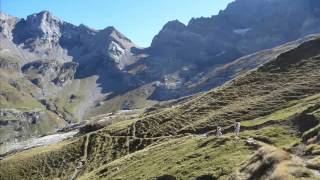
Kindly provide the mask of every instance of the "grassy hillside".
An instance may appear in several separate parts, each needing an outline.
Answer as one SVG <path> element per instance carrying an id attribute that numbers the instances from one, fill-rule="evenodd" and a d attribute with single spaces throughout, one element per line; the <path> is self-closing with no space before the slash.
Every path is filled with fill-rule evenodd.
<path id="1" fill-rule="evenodd" d="M 40 103 L 39 99 L 41 98 L 41 90 L 30 82 L 30 81 L 21 75 L 20 66 L 17 59 L 10 57 L 0 57 L 0 132 L 0 143 L 15 140 L 23 140 L 33 136 L 36 136 L 54 133 L 57 128 L 61 128 L 66 125 L 66 122 L 55 113 L 46 109 L 44 105 Z M 31 115 L 35 112 L 39 112 L 39 117 L 36 121 L 32 122 L 32 117 L 35 121 L 35 115 Z"/>
<path id="2" fill-rule="evenodd" d="M 42 108 L 42 106 L 28 91 L 28 87 L 23 81 L 18 83 L 18 87 L 15 87 L 11 85 L 6 81 L 2 80 L 0 80 L 0 93 L 1 91 L 0 100 L 0 107 L 3 108 L 13 108 L 22 109 L 26 108 L 27 109 Z"/>
<path id="3" fill-rule="evenodd" d="M 80 137 L 80 139 L 73 141 L 68 141 L 58 144 L 54 144 L 47 147 L 42 147 L 29 150 L 22 153 L 1 161 L 0 179 L 3 180 L 28 179 L 42 179 L 46 176 L 46 179 L 52 179 L 55 177 L 67 176 L 72 174 L 79 161 L 78 159 L 83 156 L 83 149 L 82 147 L 84 139 Z"/>
<path id="4" fill-rule="evenodd" d="M 102 101 L 102 105 L 98 105 L 94 108 L 92 108 L 91 112 L 87 115 L 88 117 L 102 114 L 112 112 L 117 112 L 115 111 L 126 109 L 124 110 L 133 109 L 142 109 L 153 105 L 158 102 L 156 101 L 151 100 L 147 99 L 151 96 L 155 88 L 150 84 L 149 84 L 136 89 L 135 89 L 123 94 L 118 95 L 112 98 Z"/>
<path id="5" fill-rule="evenodd" d="M 135 125 L 136 135 L 140 137 L 147 136 L 157 137 L 155 136 L 172 135 L 178 133 L 196 133 L 200 134 L 206 132 L 216 129 L 216 125 L 223 126 L 227 126 L 231 125 L 236 121 L 246 121 L 270 114 L 275 111 L 288 107 L 297 101 L 306 97 L 314 95 L 320 91 L 319 57 L 316 56 L 320 53 L 320 40 L 314 40 L 306 43 L 293 50 L 279 56 L 276 60 L 271 62 L 260 68 L 234 80 L 221 87 L 207 93 L 193 100 L 167 111 L 161 112 L 156 115 L 146 117 L 140 120 Z"/>
<path id="6" fill-rule="evenodd" d="M 28 151 L 19 153 L 0 162 L 0 179 L 32 179 L 51 178 L 69 179 L 74 176 L 83 179 L 162 179 L 168 178 L 187 179 L 247 179 L 319 179 L 319 162 L 320 146 L 316 138 L 320 128 L 320 38 L 303 43 L 298 47 L 281 54 L 277 58 L 261 67 L 233 80 L 221 87 L 182 102 L 164 110 L 148 113 L 136 119 L 116 122 L 99 131 L 88 134 L 84 134 L 71 140 L 47 147 L 36 148 Z M 232 124 L 236 121 L 241 121 L 242 125 L 240 137 L 234 137 Z M 223 126 L 224 137 L 214 137 L 216 126 Z M 32 167 L 33 171 L 26 171 L 24 163 L 32 158 L 27 167 Z M 63 158 L 70 154 L 76 154 L 71 158 Z M 57 161 L 64 164 L 51 163 Z M 247 138 L 254 138 L 253 142 Z"/>
<path id="7" fill-rule="evenodd" d="M 0 98 L 0 107 L 3 108 L 18 108 L 16 109 L 23 108 L 32 109 L 37 108 L 41 108 L 41 105 L 34 96 L 38 93 L 39 89 L 32 85 L 27 79 L 22 77 L 20 73 L 20 66 L 17 59 L 10 57 L 0 57 L 0 93 L 1 91 Z"/>

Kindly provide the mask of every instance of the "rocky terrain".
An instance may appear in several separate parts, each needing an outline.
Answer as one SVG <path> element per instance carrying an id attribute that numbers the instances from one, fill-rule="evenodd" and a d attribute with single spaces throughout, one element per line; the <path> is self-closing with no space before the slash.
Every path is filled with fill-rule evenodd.
<path id="1" fill-rule="evenodd" d="M 80 134 L 76 137 L 56 144 L 32 149 L 7 157 L 0 161 L 0 178 L 5 179 L 52 179 L 56 178 L 65 179 L 75 178 L 80 179 L 241 179 L 260 179 L 264 180 L 275 179 L 320 179 L 319 164 L 320 87 L 318 83 L 320 79 L 320 35 L 315 35 L 310 39 L 305 41 L 293 48 L 286 49 L 281 46 L 270 51 L 282 50 L 267 63 L 238 77 L 218 88 L 167 105 L 163 105 L 157 110 L 151 109 L 148 113 L 126 119 L 120 119 L 99 130 Z M 241 122 L 241 129 L 240 136 L 236 137 L 233 132 L 233 125 L 236 121 Z M 223 136 L 215 137 L 217 126 L 221 126 L 223 130 Z M 254 56 L 264 58 L 269 55 L 263 51 L 248 57 Z M 96 121 L 102 120 L 112 115 L 96 117 Z"/>
<path id="2" fill-rule="evenodd" d="M 0 158 L 22 151 L 33 148 L 35 147 L 48 145 L 56 143 L 64 140 L 73 136 L 79 132 L 77 131 L 71 131 L 71 132 L 55 134 L 54 135 L 50 135 L 38 138 L 31 138 L 25 141 L 14 143 L 16 142 L 7 143 L 2 146 L 0 146 Z"/>
<path id="3" fill-rule="evenodd" d="M 23 19 L 0 13 L 0 180 L 15 179 L 195 179 L 320 179 L 319 165 L 320 79 L 320 16 L 320 3 L 316 0 L 235 0 L 217 15 L 206 18 L 193 18 L 187 25 L 177 21 L 168 22 L 154 38 L 150 47 L 145 48 L 139 47 L 112 26 L 98 31 L 81 24 L 77 26 L 66 22 L 45 11 L 33 14 Z M 238 138 L 232 134 L 235 121 L 241 122 L 241 134 Z M 222 126 L 224 136 L 215 137 L 217 126 Z"/>
<path id="4" fill-rule="evenodd" d="M 319 2 L 316 0 L 263 0 L 259 1 L 255 0 L 236 0 L 228 5 L 228 7 L 217 15 L 207 18 L 194 18 L 186 25 L 178 21 L 172 21 L 167 23 L 159 33 L 154 38 L 151 45 L 147 51 L 150 55 L 144 62 L 147 68 L 140 77 L 143 78 L 145 73 L 152 76 L 156 79 L 160 79 L 160 86 L 153 95 L 152 97 L 156 99 L 165 100 L 191 94 L 195 92 L 207 90 L 222 84 L 231 78 L 225 77 L 216 78 L 212 73 L 226 64 L 233 61 L 238 58 L 261 50 L 268 49 L 287 42 L 292 41 L 310 34 L 319 32 Z M 256 67 L 266 61 L 252 63 L 247 65 L 248 69 Z M 161 69 L 160 64 L 168 64 Z"/>
<path id="5" fill-rule="evenodd" d="M 319 10 L 320 6 L 318 0 L 260 0 L 237 0 L 228 5 L 228 7 L 217 15 L 207 18 L 194 18 L 186 25 L 178 21 L 168 22 L 154 38 L 150 47 L 141 49 L 112 26 L 101 30 L 92 29 L 84 25 L 75 26 L 56 17 L 48 11 L 44 11 L 34 14 L 22 19 L 1 13 L 0 18 L 0 69 L 12 70 L 0 74 L 1 86 L 8 90 L 2 90 L 0 101 L 0 108 L 21 110 L 20 104 L 16 101 L 21 95 L 30 97 L 24 102 L 31 102 L 33 106 L 23 110 L 32 112 L 36 108 L 41 108 L 45 115 L 40 117 L 40 122 L 45 122 L 41 131 L 38 127 L 28 133 L 20 133 L 18 127 L 18 135 L 5 139 L 9 140 L 18 139 L 28 134 L 32 136 L 38 134 L 43 135 L 44 131 L 53 132 L 66 124 L 80 122 L 95 116 L 120 110 L 139 109 L 149 107 L 163 100 L 170 100 L 209 90 L 222 84 L 243 73 L 266 63 L 281 52 L 281 48 L 273 51 L 265 50 L 306 36 L 310 34 L 320 32 Z M 242 57 L 262 50 L 271 56 L 258 57 L 254 54 L 249 57 Z M 0 125 L 0 133 L 7 134 L 8 128 Z M 294 48 L 299 42 L 286 45 L 282 48 Z M 311 38 L 307 36 L 302 42 Z M 16 93 L 12 93 L 12 87 Z"/>

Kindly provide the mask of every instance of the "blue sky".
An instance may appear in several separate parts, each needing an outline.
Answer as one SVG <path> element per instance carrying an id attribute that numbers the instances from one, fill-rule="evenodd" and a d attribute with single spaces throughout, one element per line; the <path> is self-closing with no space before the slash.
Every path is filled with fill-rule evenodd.
<path id="1" fill-rule="evenodd" d="M 212 15 L 216 15 L 220 10 L 225 8 L 227 4 L 234 0 L 0 0 L 2 3 L 2 11 L 8 14 L 23 18 L 31 14 L 45 10 L 51 11 L 56 16 L 65 21 L 78 25 L 82 23 L 90 27 L 97 29 L 102 29 L 108 26 L 114 26 L 139 46 L 149 46 L 153 37 L 155 36 L 166 22 L 177 19 L 186 24 L 193 17 L 208 17 Z"/>

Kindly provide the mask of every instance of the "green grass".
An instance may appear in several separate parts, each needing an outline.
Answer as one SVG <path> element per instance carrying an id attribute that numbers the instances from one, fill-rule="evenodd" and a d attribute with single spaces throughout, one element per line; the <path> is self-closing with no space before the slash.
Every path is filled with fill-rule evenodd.
<path id="1" fill-rule="evenodd" d="M 40 147 L 25 151 L 17 154 L 4 160 L 0 161 L 0 180 L 19 180 L 23 179 L 27 180 L 46 179 L 53 179 L 58 177 L 62 179 L 69 179 L 74 171 L 74 170 L 77 165 L 77 163 L 82 155 L 82 149 L 83 139 L 79 138 L 78 140 L 70 141 L 70 140 L 56 144 L 54 144 L 44 147 Z"/>
<path id="2" fill-rule="evenodd" d="M 140 151 L 127 155 L 125 143 L 126 138 L 114 138 L 109 136 L 105 130 L 90 135 L 89 152 L 85 174 L 80 179 L 145 179 L 154 178 L 166 174 L 173 175 L 179 179 L 194 179 L 199 176 L 208 175 L 222 179 L 226 179 L 245 161 L 253 154 L 255 150 L 245 144 L 244 140 L 251 137 L 261 140 L 266 140 L 272 145 L 283 148 L 300 140 L 298 136 L 287 126 L 272 126 L 258 130 L 246 131 L 241 133 L 240 139 L 236 139 L 232 134 L 226 134 L 222 138 L 198 136 L 188 136 L 154 143 Z M 0 163 L 0 172 L 5 177 L 12 174 L 16 174 L 13 179 L 28 177 L 24 179 L 38 179 L 40 174 L 46 178 L 55 177 L 69 178 L 75 165 L 81 158 L 81 153 L 83 149 L 82 142 L 83 138 L 81 136 L 77 141 L 60 143 L 46 147 L 37 148 L 24 152 L 18 154 Z M 114 124 L 110 131 L 114 129 L 121 130 L 128 125 L 119 123 L 121 124 Z M 58 164 L 62 152 L 65 153 L 62 157 L 68 159 Z M 25 172 L 25 168 L 34 168 L 31 172 Z M 73 159 L 69 154 L 79 153 Z M 39 168 L 44 165 L 44 171 Z M 9 167 L 9 171 L 5 170 Z M 50 173 L 46 173 L 50 169 Z M 27 161 L 30 164 L 26 165 Z M 33 175 L 32 172 L 37 172 Z"/>
<path id="3" fill-rule="evenodd" d="M 301 100 L 292 102 L 287 106 L 291 106 L 290 107 L 282 109 L 278 111 L 276 111 L 269 115 L 262 117 L 257 118 L 253 120 L 245 121 L 242 122 L 241 125 L 247 127 L 251 127 L 255 126 L 260 125 L 267 122 L 272 120 L 273 121 L 279 122 L 283 121 L 288 120 L 293 117 L 301 113 L 311 107 L 315 105 L 320 103 L 320 94 L 317 94 L 312 96 Z"/>
<path id="4" fill-rule="evenodd" d="M 297 143 L 300 139 L 296 132 L 292 130 L 289 126 L 271 126 L 256 130 L 245 131 L 241 133 L 240 139 L 236 139 L 232 134 L 225 134 L 222 138 L 198 136 L 190 136 L 169 140 L 152 145 L 142 150 L 116 160 L 101 167 L 85 175 L 80 179 L 154 179 L 159 176 L 167 174 L 173 175 L 179 179 L 193 179 L 205 175 L 209 175 L 216 178 L 225 179 L 229 178 L 232 173 L 246 160 L 256 151 L 245 144 L 244 140 L 251 137 L 282 149 Z"/>
<path id="5" fill-rule="evenodd" d="M 160 136 L 179 133 L 200 133 L 215 130 L 217 126 L 227 126 L 231 125 L 236 121 L 242 121 L 244 126 L 255 126 L 271 120 L 280 121 L 287 119 L 304 109 L 318 102 L 320 89 L 319 85 L 320 75 L 319 71 L 320 67 L 319 59 L 315 58 L 310 58 L 306 60 L 292 61 L 284 56 L 282 56 L 281 63 L 286 62 L 288 64 L 281 64 L 281 70 L 279 70 L 277 61 L 272 62 L 265 66 L 257 70 L 237 78 L 231 82 L 221 87 L 203 94 L 200 96 L 169 110 L 160 112 L 143 118 L 137 122 L 137 134 L 141 137 L 145 135 L 150 136 Z M 299 50 L 298 53 L 306 53 Z"/>
<path id="6" fill-rule="evenodd" d="M 73 119 L 71 120 L 77 121 L 81 120 L 83 115 L 85 110 L 87 109 L 81 109 L 80 107 L 84 104 L 90 104 L 90 100 L 85 98 L 87 98 L 90 91 L 91 86 L 94 86 L 94 82 L 97 80 L 93 77 L 92 78 L 88 78 L 79 80 L 75 80 L 71 83 L 66 85 L 59 93 L 57 97 L 52 97 L 51 99 L 56 105 L 59 111 L 64 112 L 68 115 L 68 118 Z M 73 94 L 76 98 L 72 100 L 70 98 Z"/>
<path id="7" fill-rule="evenodd" d="M 50 111 L 43 111 L 40 116 L 40 120 L 36 123 L 34 124 L 28 123 L 30 122 L 22 121 L 23 122 L 16 121 L 17 117 L 11 119 L 15 119 L 15 121 L 11 122 L 9 125 L 3 126 L 0 127 L 0 140 L 1 142 L 5 141 L 9 139 L 12 140 L 13 138 L 17 138 L 20 140 L 24 140 L 34 136 L 47 135 L 54 133 L 55 133 L 57 128 L 63 128 L 66 124 L 66 122 L 55 114 Z M 24 129 L 23 130 L 17 131 L 16 129 L 20 127 Z M 6 119 L 2 119 L 0 120 L 4 120 Z"/>
<path id="8" fill-rule="evenodd" d="M 292 116 L 301 115 L 302 112 L 319 104 L 320 88 L 320 57 L 311 57 L 319 54 L 319 42 L 316 41 L 314 47 L 309 50 L 304 48 L 309 47 L 309 44 L 282 55 L 276 61 L 273 61 L 256 70 L 237 78 L 221 87 L 200 95 L 171 108 L 127 121 L 120 121 L 111 125 L 102 130 L 88 134 L 88 151 L 84 173 L 82 179 L 153 179 L 164 174 L 172 175 L 179 179 L 194 179 L 207 174 L 214 178 L 227 179 L 236 171 L 240 169 L 241 163 L 249 161 L 249 157 L 257 150 L 246 145 L 245 140 L 252 137 L 273 147 L 271 149 L 275 149 L 275 152 L 280 152 L 280 149 L 290 149 L 291 146 L 302 142 L 296 124 L 293 121 L 283 122 L 291 119 Z M 71 173 L 74 163 L 83 157 L 65 158 L 65 156 L 84 150 L 82 137 L 77 140 L 82 142 L 78 146 L 62 146 L 61 149 L 50 150 L 45 156 L 35 154 L 35 150 L 27 159 L 32 157 L 38 159 L 36 162 L 31 161 L 32 169 L 38 169 L 35 174 L 21 173 L 27 170 L 24 169 L 24 164 L 17 161 L 14 158 L 25 159 L 26 155 L 13 157 L 5 162 L 14 163 L 11 168 L 21 177 L 39 177 L 41 175 L 50 179 L 51 177 L 67 177 Z M 217 126 L 229 127 L 236 121 L 241 121 L 243 128 L 239 139 L 228 133 L 224 137 L 187 136 L 187 133 L 202 134 L 215 130 Z M 292 167 L 285 165 L 288 162 L 281 162 L 280 171 L 288 174 L 287 171 L 281 171 L 281 168 L 290 171 Z M 0 163 L 0 172 L 6 175 L 9 166 Z M 43 166 L 54 170 L 52 174 L 40 171 Z M 48 159 L 64 163 L 58 165 L 54 163 L 48 163 L 46 166 L 44 162 L 50 162 Z M 263 124 L 272 120 L 276 122 L 274 124 Z M 270 171 L 261 171 L 266 177 Z M 314 110 L 313 114 L 318 115 L 318 111 Z M 312 134 L 319 129 L 312 129 Z M 119 105 L 120 100 L 114 104 Z M 64 102 L 63 107 L 68 107 Z M 277 157 L 277 153 L 273 154 Z M 301 165 L 305 164 L 301 161 Z M 271 171 L 276 169 L 269 169 Z"/>
<path id="9" fill-rule="evenodd" d="M 137 119 L 132 119 L 130 120 L 125 120 L 113 123 L 102 130 L 102 131 L 112 134 L 117 132 L 126 131 L 133 123 L 137 121 Z"/>
<path id="10" fill-rule="evenodd" d="M 145 85 L 145 86 L 132 90 L 124 94 L 117 95 L 117 96 L 109 100 L 105 101 L 103 105 L 96 107 L 92 110 L 88 116 L 94 116 L 99 115 L 105 113 L 114 112 L 122 109 L 127 102 L 130 109 L 142 109 L 148 107 L 149 107 L 157 103 L 157 101 L 148 99 L 154 90 L 154 87 L 148 87 L 151 85 Z"/>
<path id="11" fill-rule="evenodd" d="M 229 137 L 222 138 L 188 137 L 184 137 L 178 139 L 170 140 L 164 143 L 152 146 L 136 153 L 124 157 L 114 161 L 104 166 L 79 179 L 106 179 L 148 179 L 167 174 L 176 176 L 179 179 L 189 179 L 205 175 L 209 175 L 216 177 L 225 178 L 234 171 L 236 167 L 240 165 L 241 162 L 248 158 L 253 151 L 250 147 L 246 146 L 243 141 L 233 139 Z"/>
<path id="12" fill-rule="evenodd" d="M 32 125 L 31 128 L 30 133 L 34 133 L 42 135 L 46 135 L 50 134 L 55 133 L 57 128 L 61 128 L 65 127 L 66 123 L 65 121 L 52 112 L 50 111 L 45 111 L 41 116 L 41 121 L 40 121 L 36 124 Z"/>
<path id="13" fill-rule="evenodd" d="M 271 126 L 256 130 L 254 130 L 244 131 L 241 135 L 242 137 L 249 138 L 251 137 L 258 140 L 275 146 L 281 148 L 289 147 L 295 144 L 296 143 L 301 141 L 300 137 L 297 132 L 293 130 L 290 126 L 285 126 L 273 125 L 275 126 Z"/>
<path id="14" fill-rule="evenodd" d="M 26 109 L 43 109 L 42 105 L 34 98 L 27 92 L 26 93 L 25 89 L 19 90 L 9 84 L 8 82 L 0 80 L 0 93 L 1 91 L 0 100 L 0 107 L 3 108 L 7 108 Z"/>

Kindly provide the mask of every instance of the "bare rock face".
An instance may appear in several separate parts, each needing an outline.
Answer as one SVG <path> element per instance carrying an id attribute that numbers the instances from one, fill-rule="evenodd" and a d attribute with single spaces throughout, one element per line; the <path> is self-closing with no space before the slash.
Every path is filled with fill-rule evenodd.
<path id="1" fill-rule="evenodd" d="M 279 45 L 305 36 L 312 33 L 320 32 L 319 2 L 315 0 L 236 0 L 228 5 L 228 7 L 217 15 L 207 18 L 194 18 L 186 25 L 177 20 L 168 22 L 154 38 L 150 47 L 142 50 L 112 26 L 101 30 L 95 30 L 83 25 L 76 26 L 61 20 L 46 11 L 31 15 L 24 19 L 20 19 L 2 14 L 0 24 L 1 31 L 0 36 L 4 37 L 0 44 L 4 50 L 0 49 L 0 53 L 11 51 L 16 55 L 21 54 L 22 65 L 43 59 L 55 60 L 60 63 L 71 62 L 78 63 L 75 74 L 75 79 L 82 79 L 94 76 L 98 77 L 97 86 L 101 87 L 104 94 L 111 94 L 120 90 L 127 91 L 149 83 L 155 83 L 157 88 L 151 98 L 158 100 L 165 100 L 176 98 L 212 88 L 225 82 L 229 78 L 224 78 L 212 80 L 212 74 L 224 65 L 230 63 L 242 56 Z M 248 64 L 249 69 L 255 68 L 263 62 Z M 37 84 L 41 84 L 40 78 L 33 80 Z M 66 79 L 59 79 L 55 80 L 59 84 Z"/>
<path id="2" fill-rule="evenodd" d="M 20 19 L 16 24 L 14 28 L 11 33 L 13 38 L 12 42 L 23 50 L 25 50 L 34 54 L 39 58 L 44 58 L 57 57 L 55 58 L 65 61 L 69 61 L 73 59 L 69 56 L 68 57 L 67 51 L 62 48 L 59 44 L 59 41 L 63 32 L 63 28 L 69 25 L 64 22 L 53 16 L 50 12 L 42 11 L 42 12 L 28 16 L 26 19 Z"/>
<path id="3" fill-rule="evenodd" d="M 29 16 L 25 19 L 19 19 L 5 14 L 1 14 L 0 19 L 0 33 L 5 39 L 1 42 L 1 46 L 5 47 L 9 46 L 15 46 L 19 48 L 21 53 L 25 54 L 24 58 L 29 62 L 38 59 L 54 59 L 63 62 L 73 61 L 80 62 L 85 62 L 95 58 L 104 59 L 108 61 L 114 62 L 117 68 L 123 68 L 131 61 L 130 52 L 131 48 L 135 46 L 131 41 L 115 29 L 116 28 L 111 27 L 101 30 L 90 29 L 84 25 L 76 26 L 69 23 L 65 22 L 54 16 L 49 11 L 44 11 Z M 11 45 L 7 44 L 11 42 Z M 7 40 L 10 42 L 5 42 Z"/>
<path id="4" fill-rule="evenodd" d="M 178 49 L 185 49 L 196 44 L 201 45 L 199 51 L 196 46 L 193 52 L 200 56 L 201 50 L 213 58 L 215 48 L 225 52 L 229 48 L 233 48 L 241 53 L 241 55 L 252 53 L 264 49 L 273 47 L 309 34 L 319 32 L 320 28 L 320 22 L 317 16 L 319 7 L 319 3 L 313 0 L 305 0 L 307 1 L 295 0 L 291 1 L 287 0 L 238 0 L 229 4 L 227 8 L 219 13 L 219 15 L 208 18 L 196 18 L 191 20 L 186 26 L 177 21 L 170 22 L 164 26 L 160 32 L 154 39 L 151 46 L 156 52 L 160 49 L 171 48 L 167 45 L 178 45 Z M 193 42 L 193 44 L 182 42 Z M 181 56 L 186 52 L 181 52 Z M 214 59 L 209 60 L 214 62 Z"/>
<path id="5" fill-rule="evenodd" d="M 0 69 L 5 70 L 21 71 L 20 70 L 20 66 L 18 62 L 14 62 L 3 58 L 0 58 Z"/>
<path id="6" fill-rule="evenodd" d="M 0 13 L 0 68 L 5 69 L 13 68 L 22 79 L 27 79 L 30 85 L 27 92 L 39 101 L 45 101 L 44 106 L 50 111 L 70 122 L 83 120 L 84 116 L 93 112 L 96 104 L 107 104 L 117 98 L 122 97 L 123 106 L 118 108 L 131 109 L 150 100 L 168 100 L 190 95 L 216 87 L 222 84 L 243 72 L 253 69 L 275 58 L 280 54 L 299 45 L 302 40 L 268 52 L 271 56 L 266 56 L 262 54 L 246 55 L 298 39 L 312 33 L 320 33 L 320 4 L 318 0 L 237 0 L 229 4 L 227 8 L 215 16 L 204 18 L 192 18 L 188 24 L 183 24 L 177 20 L 168 22 L 154 38 L 150 47 L 146 48 L 140 48 L 113 27 L 97 30 L 81 25 L 77 26 L 59 19 L 46 10 L 21 19 Z M 152 92 L 142 98 L 137 98 L 136 90 L 145 86 L 152 86 Z M 6 75 L 0 74 L 0 79 L 12 79 L 6 71 Z M 73 95 L 78 98 L 69 99 Z M 1 58 L 7 60 L 1 62 Z"/>
<path id="7" fill-rule="evenodd" d="M 41 43 L 47 43 L 51 44 L 58 43 L 59 39 L 61 36 L 61 32 L 60 28 L 63 24 L 64 23 L 57 18 L 53 16 L 50 12 L 44 11 L 37 14 L 35 14 L 28 16 L 26 20 L 21 20 L 17 26 L 18 26 L 16 30 L 19 31 L 17 30 L 23 31 L 18 34 L 17 33 L 16 40 L 18 42 L 25 42 L 27 46 L 28 45 L 40 43 L 38 44 L 41 45 Z M 27 28 L 21 29 L 18 28 L 22 28 L 22 26 Z"/>
<path id="8" fill-rule="evenodd" d="M 76 26 L 61 20 L 47 11 L 42 12 L 30 15 L 25 19 L 19 19 L 1 13 L 0 50 L 0 57 L 6 58 L 11 57 L 18 60 L 24 75 L 35 85 L 40 89 L 45 97 L 50 96 L 54 98 L 58 96 L 72 94 L 69 89 L 75 90 L 79 83 L 72 83 L 74 79 L 98 78 L 96 83 L 92 82 L 88 88 L 86 94 L 89 98 L 84 98 L 87 103 L 86 105 L 81 105 L 82 108 L 87 107 L 99 98 L 103 98 L 104 94 L 111 94 L 120 89 L 127 89 L 136 84 L 123 70 L 140 59 L 131 51 L 138 48 L 127 38 L 113 27 L 108 27 L 102 30 L 95 30 L 83 25 Z M 68 87 L 64 88 L 67 84 L 73 84 Z"/>
<path id="9" fill-rule="evenodd" d="M 223 80 L 217 84 L 208 83 L 206 87 L 201 87 L 196 84 L 208 81 L 208 73 L 215 71 L 224 65 L 231 62 L 240 57 L 262 50 L 271 48 L 305 36 L 311 34 L 320 32 L 320 22 L 319 13 L 320 5 L 318 1 L 313 0 L 237 0 L 228 5 L 228 7 L 217 15 L 207 18 L 194 18 L 186 25 L 178 21 L 174 21 L 168 22 L 153 40 L 151 46 L 147 49 L 150 54 L 149 59 L 146 64 L 148 67 L 142 74 L 146 73 L 155 79 L 159 79 L 162 84 L 166 84 L 168 77 L 177 81 L 170 81 L 176 88 L 174 89 L 170 86 L 160 86 L 154 95 L 155 99 L 164 100 L 179 97 L 190 94 L 184 90 L 199 91 L 206 90 L 216 86 L 224 82 Z M 254 63 L 248 66 L 256 67 Z M 159 66 L 159 64 L 166 64 L 166 66 Z"/>
<path id="10" fill-rule="evenodd" d="M 65 85 L 68 82 L 73 80 L 74 79 L 74 75 L 78 64 L 73 62 L 59 63 L 58 61 L 53 60 L 49 61 L 36 61 L 26 64 L 22 67 L 22 71 L 30 80 L 32 82 L 36 85 L 42 88 L 44 83 L 52 83 L 57 86 L 61 87 Z"/>
<path id="11" fill-rule="evenodd" d="M 31 126 L 37 126 L 41 120 L 40 116 L 45 112 L 38 110 L 23 112 L 16 109 L 0 109 L 0 129 L 2 130 L 7 129 L 7 133 L 2 135 L 0 139 L 0 143 L 2 143 L 6 141 L 11 141 L 18 138 L 23 138 L 24 135 L 29 136 L 26 134 L 31 134 L 31 133 L 30 129 L 27 129 Z"/>
<path id="12" fill-rule="evenodd" d="M 19 20 L 18 18 L 8 15 L 0 13 L 0 33 L 3 34 L 4 37 L 10 39 L 11 41 L 13 37 L 12 36 L 12 31 Z"/>

